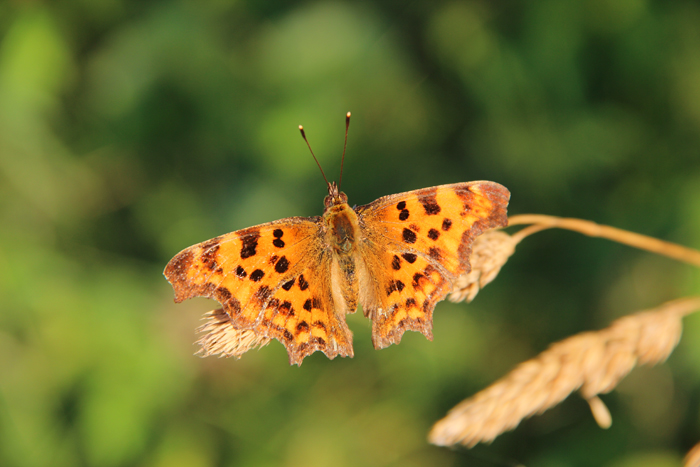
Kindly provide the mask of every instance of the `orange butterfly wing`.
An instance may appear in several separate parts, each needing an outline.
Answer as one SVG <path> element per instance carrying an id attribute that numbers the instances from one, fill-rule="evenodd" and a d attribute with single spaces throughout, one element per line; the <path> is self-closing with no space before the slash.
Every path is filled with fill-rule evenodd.
<path id="1" fill-rule="evenodd" d="M 510 195 L 506 188 L 494 182 L 477 181 L 428 188 L 383 197 L 367 205 L 356 208 L 363 240 L 360 246 L 360 299 L 365 315 L 373 320 L 373 343 L 376 348 L 383 348 L 400 341 L 405 330 L 419 331 L 432 341 L 432 315 L 435 305 L 451 291 L 458 277 L 470 271 L 469 259 L 474 238 L 486 230 L 507 225 L 506 210 Z"/>
<path id="2" fill-rule="evenodd" d="M 323 247 L 320 219 L 295 217 L 236 231 L 187 248 L 174 257 L 165 268 L 164 275 L 174 288 L 176 303 L 197 296 L 213 298 L 221 303 L 234 328 L 239 331 L 250 330 L 257 336 L 278 339 L 287 349 L 291 364 L 300 364 L 304 357 L 318 350 L 322 351 L 331 359 L 338 355 L 353 356 L 352 338 L 343 316 L 336 316 L 330 280 L 331 253 Z"/>

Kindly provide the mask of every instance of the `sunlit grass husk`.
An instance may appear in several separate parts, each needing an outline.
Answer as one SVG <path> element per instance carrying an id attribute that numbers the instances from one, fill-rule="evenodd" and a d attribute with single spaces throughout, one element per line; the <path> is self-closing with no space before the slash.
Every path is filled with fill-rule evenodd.
<path id="1" fill-rule="evenodd" d="M 679 342 L 682 330 L 682 317 L 700 308 L 700 296 L 670 302 L 650 311 L 641 312 L 621 318 L 605 329 L 594 332 L 585 332 L 556 343 L 536 357 L 521 364 L 502 379 L 454 407 L 446 417 L 436 423 L 429 434 L 429 441 L 438 445 L 462 444 L 470 448 L 480 442 L 491 442 L 500 434 L 516 427 L 523 419 L 543 412 L 564 400 L 571 393 L 578 390 L 589 403 L 596 419 L 602 427 L 609 427 L 611 422 L 609 414 L 597 395 L 611 391 L 637 365 L 651 365 L 664 361 Z"/>

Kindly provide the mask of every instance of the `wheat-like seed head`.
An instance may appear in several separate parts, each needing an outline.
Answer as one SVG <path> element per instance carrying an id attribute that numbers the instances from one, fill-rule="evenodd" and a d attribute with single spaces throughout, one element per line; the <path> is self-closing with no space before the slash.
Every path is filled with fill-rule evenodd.
<path id="1" fill-rule="evenodd" d="M 453 302 L 460 302 L 464 300 L 471 302 L 482 288 L 495 279 L 502 267 L 514 252 L 517 242 L 508 234 L 500 230 L 490 230 L 477 237 L 474 241 L 470 258 L 471 268 L 470 272 L 459 277 L 448 299 Z"/>
<path id="2" fill-rule="evenodd" d="M 201 347 L 197 354 L 203 357 L 219 354 L 220 357 L 234 357 L 239 358 L 246 352 L 255 347 L 261 347 L 266 345 L 270 342 L 269 338 L 257 334 L 252 330 L 238 330 L 234 328 L 228 315 L 222 308 L 205 313 L 203 318 L 208 321 L 197 329 L 197 332 L 207 333 L 196 342 Z"/>
<path id="3" fill-rule="evenodd" d="M 684 459 L 683 467 L 700 467 L 700 443 L 698 443 L 688 452 Z"/>
<path id="4" fill-rule="evenodd" d="M 491 442 L 500 434 L 517 426 L 523 419 L 543 412 L 562 401 L 572 392 L 580 389 L 583 397 L 588 401 L 595 418 L 602 427 L 610 426 L 611 420 L 609 412 L 597 395 L 609 392 L 638 364 L 655 364 L 665 360 L 679 341 L 682 329 L 681 317 L 700 308 L 700 296 L 670 302 L 656 309 L 624 317 L 616 321 L 608 328 L 595 332 L 585 332 L 556 343 L 536 357 L 521 364 L 500 380 L 453 408 L 446 417 L 436 423 L 429 434 L 429 441 L 438 445 L 462 444 L 470 448 L 480 442 Z"/>

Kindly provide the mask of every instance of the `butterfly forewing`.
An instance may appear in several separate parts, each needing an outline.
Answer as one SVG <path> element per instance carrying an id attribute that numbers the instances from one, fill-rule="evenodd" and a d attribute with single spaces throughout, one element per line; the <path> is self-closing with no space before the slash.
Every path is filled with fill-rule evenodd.
<path id="1" fill-rule="evenodd" d="M 367 205 L 356 208 L 364 241 L 360 246 L 360 301 L 366 315 L 373 320 L 373 340 L 375 347 L 382 348 L 399 341 L 406 330 L 416 330 L 432 339 L 432 315 L 435 304 L 448 294 L 457 278 L 470 270 L 469 258 L 473 239 L 485 230 L 507 225 L 506 209 L 509 198 L 508 189 L 496 183 L 483 181 L 439 186 L 383 197 Z"/>
<path id="2" fill-rule="evenodd" d="M 289 218 L 234 232 L 193 246 L 182 251 L 169 262 L 164 273 L 174 288 L 177 302 L 196 296 L 213 298 L 220 302 L 231 320 L 231 326 L 240 330 L 250 329 L 261 336 L 277 339 L 287 347 L 291 363 L 301 363 L 304 357 L 320 349 L 329 357 L 353 355 L 351 337 L 343 317 L 339 318 L 334 309 L 330 279 L 330 253 L 323 248 L 319 218 Z"/>

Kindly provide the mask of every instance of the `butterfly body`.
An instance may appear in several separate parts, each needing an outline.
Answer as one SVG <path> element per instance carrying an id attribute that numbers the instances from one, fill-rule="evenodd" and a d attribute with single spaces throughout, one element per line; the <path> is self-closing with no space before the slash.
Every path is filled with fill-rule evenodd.
<path id="1" fill-rule="evenodd" d="M 432 315 L 435 304 L 449 293 L 458 277 L 470 271 L 469 258 L 472 240 L 485 230 L 507 225 L 506 210 L 510 194 L 506 188 L 494 182 L 480 181 L 445 185 L 383 197 L 367 205 L 351 208 L 347 203 L 347 196 L 332 183 L 324 202 L 325 210 L 321 217 L 293 217 L 233 232 L 185 249 L 168 262 L 164 274 L 174 288 L 177 302 L 196 296 L 212 297 L 222 304 L 220 318 L 236 332 L 267 339 L 274 338 L 285 344 L 292 364 L 300 364 L 305 357 L 318 350 L 330 357 L 353 356 L 352 335 L 345 322 L 345 313 L 355 313 L 359 303 L 371 321 L 374 347 L 381 348 L 399 342 L 405 330 L 419 331 L 432 340 Z"/>

